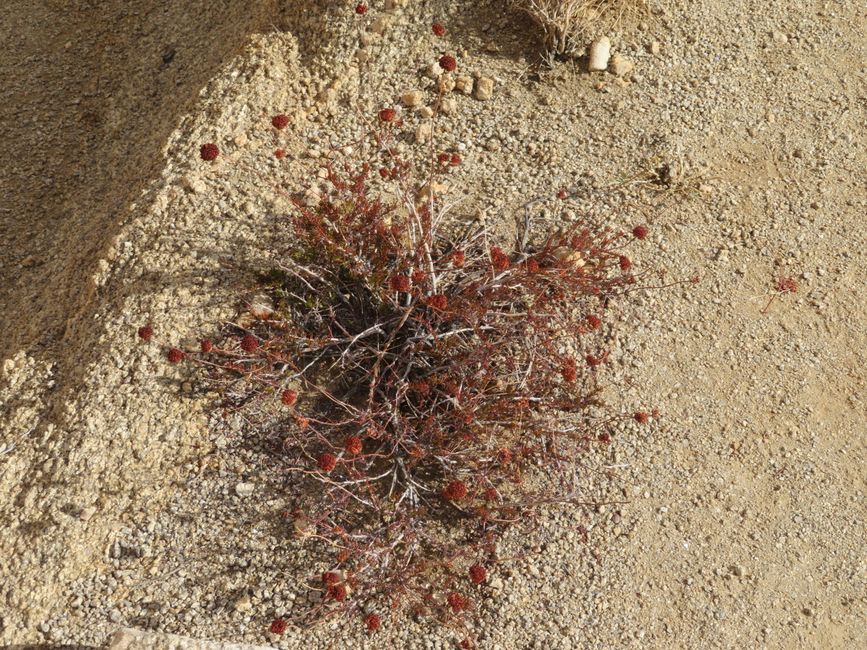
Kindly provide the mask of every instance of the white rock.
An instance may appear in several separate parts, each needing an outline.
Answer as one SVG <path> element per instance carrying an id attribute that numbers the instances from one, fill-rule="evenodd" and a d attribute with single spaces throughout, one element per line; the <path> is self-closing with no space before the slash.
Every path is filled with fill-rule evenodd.
<path id="1" fill-rule="evenodd" d="M 401 100 L 404 105 L 408 107 L 416 107 L 422 104 L 424 97 L 422 90 L 412 90 L 402 94 Z"/>
<path id="2" fill-rule="evenodd" d="M 235 488 L 236 494 L 240 497 L 249 497 L 254 493 L 255 489 L 255 485 L 252 483 L 238 483 Z"/>
<path id="3" fill-rule="evenodd" d="M 445 94 L 451 92 L 455 87 L 455 80 L 453 76 L 448 73 L 444 73 L 439 77 L 438 84 L 438 88 L 439 92 Z"/>
<path id="4" fill-rule="evenodd" d="M 443 97 L 439 103 L 439 111 L 446 115 L 450 115 L 454 113 L 457 109 L 457 101 L 452 97 Z"/>
<path id="5" fill-rule="evenodd" d="M 474 95 L 477 100 L 484 101 L 491 99 L 494 87 L 494 80 L 490 78 L 482 77 L 475 82 L 475 91 Z"/>
<path id="6" fill-rule="evenodd" d="M 427 142 L 431 139 L 432 135 L 432 126 L 431 122 L 425 122 L 417 127 L 415 134 L 415 139 L 416 143 L 423 144 Z"/>
<path id="7" fill-rule="evenodd" d="M 467 75 L 459 75 L 455 77 L 455 90 L 464 94 L 468 95 L 472 94 L 473 90 L 474 82 L 473 78 Z"/>
<path id="8" fill-rule="evenodd" d="M 252 603 L 249 595 L 245 594 L 239 598 L 235 601 L 234 605 L 234 609 L 239 612 L 248 612 L 252 610 Z"/>
<path id="9" fill-rule="evenodd" d="M 594 41 L 590 49 L 588 67 L 589 71 L 603 71 L 607 69 L 610 57 L 611 49 L 611 43 L 609 37 L 603 36 Z"/>

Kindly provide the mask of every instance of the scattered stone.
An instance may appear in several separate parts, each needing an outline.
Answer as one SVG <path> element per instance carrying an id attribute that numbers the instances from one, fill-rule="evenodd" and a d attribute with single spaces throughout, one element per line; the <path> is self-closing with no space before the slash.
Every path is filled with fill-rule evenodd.
<path id="1" fill-rule="evenodd" d="M 386 14 L 381 14 L 370 24 L 370 31 L 376 34 L 384 35 L 388 29 L 390 21 L 390 17 Z"/>
<path id="2" fill-rule="evenodd" d="M 450 115 L 456 112 L 457 106 L 456 100 L 452 97 L 443 97 L 439 103 L 439 110 L 445 115 Z"/>
<path id="3" fill-rule="evenodd" d="M 484 101 L 491 99 L 494 87 L 494 80 L 490 78 L 482 77 L 476 81 L 474 95 L 477 100 Z"/>
<path id="4" fill-rule="evenodd" d="M 244 594 L 238 598 L 233 605 L 233 608 L 238 612 L 247 612 L 252 611 L 252 603 L 249 594 Z"/>
<path id="5" fill-rule="evenodd" d="M 252 483 L 247 483 L 243 482 L 237 484 L 235 488 L 236 494 L 240 497 L 249 497 L 254 493 L 255 489 L 255 485 Z"/>
<path id="6" fill-rule="evenodd" d="M 783 45 L 788 43 L 788 36 L 784 33 L 777 30 L 772 31 L 772 38 L 775 43 Z"/>
<path id="7" fill-rule="evenodd" d="M 808 617 L 812 617 L 814 615 L 814 611 L 812 608 L 808 607 L 804 607 L 802 610 L 803 615 Z"/>
<path id="8" fill-rule="evenodd" d="M 79 520 L 86 522 L 90 520 L 97 511 L 97 508 L 93 506 L 88 506 L 83 509 L 79 515 Z"/>
<path id="9" fill-rule="evenodd" d="M 423 103 L 424 97 L 423 91 L 417 89 L 402 93 L 401 100 L 404 105 L 408 107 L 415 107 L 419 106 Z"/>
<path id="10" fill-rule="evenodd" d="M 195 194 L 199 194 L 203 193 L 207 190 L 207 186 L 205 184 L 200 178 L 193 176 L 184 176 L 181 181 L 182 187 L 189 192 Z"/>
<path id="11" fill-rule="evenodd" d="M 452 91 L 455 87 L 455 80 L 453 76 L 449 73 L 445 73 L 440 75 L 438 79 L 438 89 L 441 94 L 446 94 Z"/>
<path id="12" fill-rule="evenodd" d="M 434 113 L 433 109 L 427 106 L 422 106 L 418 111 L 419 116 L 425 119 L 429 119 L 429 118 L 433 117 Z"/>
<path id="13" fill-rule="evenodd" d="M 499 151 L 501 147 L 500 141 L 496 138 L 491 138 L 486 142 L 485 147 L 486 151 L 494 152 Z"/>
<path id="14" fill-rule="evenodd" d="M 658 55 L 661 50 L 661 44 L 657 41 L 652 41 L 648 46 L 648 51 L 653 55 Z"/>
<path id="15" fill-rule="evenodd" d="M 625 77 L 632 73 L 635 66 L 634 62 L 627 58 L 619 54 L 615 54 L 611 58 L 609 67 L 611 72 L 618 77 Z"/>
<path id="16" fill-rule="evenodd" d="M 592 43 L 590 50 L 588 64 L 589 71 L 603 71 L 607 69 L 610 57 L 611 44 L 609 37 L 603 36 Z"/>
<path id="17" fill-rule="evenodd" d="M 732 570 L 733 574 L 737 577 L 741 578 L 745 576 L 746 574 L 745 568 L 741 565 L 735 565 Z"/>
<path id="18" fill-rule="evenodd" d="M 427 142 L 431 139 L 433 131 L 431 122 L 424 122 L 418 126 L 415 132 L 415 139 L 416 143 L 423 144 Z"/>
<path id="19" fill-rule="evenodd" d="M 467 75 L 459 75 L 455 77 L 455 90 L 464 94 L 469 95 L 473 93 L 474 82 L 473 78 Z"/>

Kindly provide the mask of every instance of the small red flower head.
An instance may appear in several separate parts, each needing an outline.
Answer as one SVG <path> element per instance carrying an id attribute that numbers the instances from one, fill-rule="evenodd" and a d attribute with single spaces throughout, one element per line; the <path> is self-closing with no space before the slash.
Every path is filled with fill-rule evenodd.
<path id="1" fill-rule="evenodd" d="M 374 613 L 371 613 L 366 616 L 364 620 L 365 626 L 369 632 L 373 632 L 379 629 L 381 625 L 381 617 Z"/>
<path id="2" fill-rule="evenodd" d="M 379 171 L 380 176 L 384 179 L 388 179 L 390 176 L 390 171 L 387 167 L 383 167 L 379 169 Z"/>
<path id="3" fill-rule="evenodd" d="M 409 292 L 410 288 L 410 281 L 407 275 L 399 274 L 391 277 L 390 284 L 392 290 L 402 292 Z"/>
<path id="4" fill-rule="evenodd" d="M 463 639 L 459 644 L 459 648 L 462 650 L 472 650 L 473 646 L 472 642 L 468 639 Z"/>
<path id="5" fill-rule="evenodd" d="M 457 613 L 463 611 L 468 607 L 469 603 L 468 599 L 467 599 L 457 592 L 450 592 L 447 597 L 447 601 L 453 612 Z"/>
<path id="6" fill-rule="evenodd" d="M 443 55 L 439 60 L 439 64 L 442 69 L 448 72 L 451 72 L 455 70 L 457 65 L 456 59 L 450 55 Z"/>
<path id="7" fill-rule="evenodd" d="M 297 427 L 302 430 L 306 429 L 310 424 L 310 420 L 307 418 L 297 414 L 292 417 Z"/>
<path id="8" fill-rule="evenodd" d="M 361 438 L 357 436 L 351 436 L 346 439 L 344 447 L 347 453 L 348 454 L 353 456 L 357 455 L 361 453 L 363 447 Z"/>
<path id="9" fill-rule="evenodd" d="M 559 199 L 563 200 L 567 198 L 567 192 L 565 188 L 561 188 L 558 192 L 559 193 L 557 195 Z"/>
<path id="10" fill-rule="evenodd" d="M 796 293 L 799 287 L 798 282 L 792 277 L 779 277 L 776 282 L 775 287 L 778 292 L 785 293 Z"/>
<path id="11" fill-rule="evenodd" d="M 642 240 L 646 239 L 648 234 L 648 230 L 646 226 L 642 225 L 637 225 L 632 229 L 633 236 L 637 239 Z"/>
<path id="12" fill-rule="evenodd" d="M 533 258 L 529 258 L 526 263 L 526 267 L 528 272 L 532 274 L 538 273 L 540 269 L 540 266 L 537 260 Z"/>
<path id="13" fill-rule="evenodd" d="M 290 407 L 294 406 L 297 401 L 298 395 L 296 391 L 289 389 L 285 389 L 281 394 L 281 402 L 285 405 Z"/>
<path id="14" fill-rule="evenodd" d="M 146 325 L 138 328 L 138 335 L 142 340 L 146 342 L 150 341 L 153 335 L 154 331 L 151 325 Z"/>
<path id="15" fill-rule="evenodd" d="M 486 569 L 482 566 L 478 564 L 472 565 L 469 570 L 469 575 L 470 579 L 473 583 L 478 585 L 484 583 L 486 579 L 487 575 Z"/>
<path id="16" fill-rule="evenodd" d="M 450 158 L 449 163 L 452 166 L 457 166 L 461 164 L 462 160 L 461 156 L 457 153 L 452 153 Z"/>
<path id="17" fill-rule="evenodd" d="M 259 348 L 259 343 L 257 339 L 252 335 L 247 334 L 243 337 L 240 342 L 240 346 L 242 350 L 248 353 L 254 352 Z"/>
<path id="18" fill-rule="evenodd" d="M 207 339 L 203 339 L 200 343 L 200 349 L 202 353 L 207 354 L 211 352 L 213 348 L 213 343 Z"/>
<path id="19" fill-rule="evenodd" d="M 501 248 L 497 247 L 492 247 L 490 252 L 492 264 L 497 271 L 503 271 L 509 268 L 510 264 L 509 258 Z"/>
<path id="20" fill-rule="evenodd" d="M 367 5 L 363 3 L 359 3 L 355 8 L 355 13 L 358 15 L 363 15 L 367 13 L 368 11 L 368 7 Z"/>
<path id="21" fill-rule="evenodd" d="M 631 260 L 627 256 L 621 255 L 618 260 L 621 271 L 628 271 L 632 265 Z"/>
<path id="22" fill-rule="evenodd" d="M 454 251 L 451 256 L 452 263 L 455 267 L 460 268 L 464 266 L 466 254 L 462 251 Z"/>
<path id="23" fill-rule="evenodd" d="M 347 596 L 347 589 L 345 585 L 341 584 L 337 584 L 329 587 L 327 591 L 327 596 L 338 602 L 342 602 L 346 600 Z"/>
<path id="24" fill-rule="evenodd" d="M 327 452 L 320 455 L 317 461 L 318 466 L 323 472 L 328 473 L 334 470 L 337 464 L 337 458 L 332 454 Z"/>
<path id="25" fill-rule="evenodd" d="M 441 37 L 445 36 L 446 31 L 445 27 L 439 23 L 432 23 L 432 31 L 436 36 Z"/>
<path id="26" fill-rule="evenodd" d="M 288 626 L 287 622 L 283 618 L 278 618 L 273 620 L 270 626 L 270 630 L 272 634 L 282 635 L 286 630 Z"/>
<path id="27" fill-rule="evenodd" d="M 340 576 L 335 572 L 329 571 L 325 571 L 322 576 L 322 580 L 326 585 L 331 586 L 340 583 Z"/>
<path id="28" fill-rule="evenodd" d="M 274 151 L 274 156 L 279 160 L 283 160 L 286 156 L 286 152 L 283 148 L 279 148 Z"/>
<path id="29" fill-rule="evenodd" d="M 466 497 L 468 491 L 465 483 L 460 480 L 454 480 L 446 486 L 443 492 L 443 496 L 447 499 L 453 501 L 459 501 Z"/>
<path id="30" fill-rule="evenodd" d="M 446 310 L 448 306 L 448 300 L 446 295 L 440 294 L 434 294 L 436 295 L 429 296 L 426 301 L 427 305 L 437 310 L 442 311 Z"/>
<path id="31" fill-rule="evenodd" d="M 611 437 L 609 433 L 605 432 L 601 434 L 598 437 L 599 442 L 606 444 L 610 442 L 611 441 Z"/>
<path id="32" fill-rule="evenodd" d="M 649 415 L 645 412 L 639 411 L 634 414 L 634 419 L 640 424 L 646 424 L 649 420 Z"/>
<path id="33" fill-rule="evenodd" d="M 427 278 L 427 274 L 423 271 L 419 270 L 415 270 L 412 274 L 412 280 L 416 285 L 424 283 Z"/>
<path id="34" fill-rule="evenodd" d="M 570 357 L 565 360 L 561 369 L 561 374 L 564 380 L 568 382 L 574 382 L 577 377 L 577 365 L 574 359 Z"/>
<path id="35" fill-rule="evenodd" d="M 208 161 L 212 161 L 216 159 L 219 155 L 219 149 L 216 144 L 210 143 L 206 143 L 201 146 L 200 151 L 200 155 L 203 160 Z"/>
<path id="36" fill-rule="evenodd" d="M 167 358 L 170 363 L 175 364 L 183 361 L 186 355 L 183 351 L 177 348 L 171 348 L 167 353 Z"/>
<path id="37" fill-rule="evenodd" d="M 271 122 L 275 129 L 282 130 L 287 126 L 289 122 L 289 117 L 284 114 L 279 114 L 274 116 L 273 115 Z"/>
<path id="38" fill-rule="evenodd" d="M 599 328 L 602 324 L 602 320 L 597 316 L 593 314 L 591 314 L 586 317 L 586 321 L 588 326 L 591 330 L 595 330 Z"/>
<path id="39" fill-rule="evenodd" d="M 379 115 L 379 119 L 383 122 L 393 122 L 396 117 L 396 111 L 392 108 L 385 108 L 380 111 Z"/>
<path id="40" fill-rule="evenodd" d="M 595 356 L 589 353 L 586 357 L 586 361 L 589 367 L 594 367 L 598 366 L 603 363 L 604 359 L 604 355 L 599 356 Z"/>
<path id="41" fill-rule="evenodd" d="M 439 163 L 443 165 L 447 165 L 449 163 L 450 159 L 450 154 L 446 152 L 442 152 L 438 155 L 437 159 Z"/>

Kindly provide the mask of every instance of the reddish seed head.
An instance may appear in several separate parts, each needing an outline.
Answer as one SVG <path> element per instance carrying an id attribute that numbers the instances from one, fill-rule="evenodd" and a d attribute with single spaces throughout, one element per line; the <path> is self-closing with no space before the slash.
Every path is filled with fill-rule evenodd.
<path id="1" fill-rule="evenodd" d="M 325 571 L 322 576 L 322 580 L 326 585 L 330 586 L 338 584 L 340 581 L 340 576 L 335 572 L 329 571 Z"/>
<path id="2" fill-rule="evenodd" d="M 799 287 L 798 282 L 792 277 L 781 277 L 777 279 L 775 287 L 778 292 L 785 293 L 796 293 Z"/>
<path id="3" fill-rule="evenodd" d="M 385 108 L 380 111 L 379 115 L 379 119 L 383 122 L 393 122 L 396 117 L 396 111 L 392 108 Z"/>
<path id="4" fill-rule="evenodd" d="M 570 357 L 565 360 L 561 369 L 561 374 L 565 381 L 570 382 L 574 382 L 577 377 L 577 365 L 574 359 Z"/>
<path id="5" fill-rule="evenodd" d="M 457 166 L 461 164 L 462 160 L 461 156 L 457 153 L 452 153 L 450 158 L 449 163 L 452 166 Z"/>
<path id="6" fill-rule="evenodd" d="M 208 161 L 212 161 L 216 159 L 219 155 L 219 149 L 216 144 L 212 143 L 206 143 L 201 146 L 200 151 L 200 155 L 203 160 Z"/>
<path id="7" fill-rule="evenodd" d="M 637 239 L 642 240 L 646 239 L 648 234 L 648 230 L 646 226 L 642 225 L 637 225 L 632 229 L 633 236 Z"/>
<path id="8" fill-rule="evenodd" d="M 145 325 L 138 329 L 138 336 L 146 342 L 150 341 L 152 337 L 154 332 L 153 328 L 149 325 Z"/>
<path id="9" fill-rule="evenodd" d="M 586 361 L 587 365 L 591 367 L 595 367 L 601 365 L 604 360 L 604 356 L 596 356 L 589 354 L 586 357 Z"/>
<path id="10" fill-rule="evenodd" d="M 510 264 L 509 258 L 501 248 L 497 247 L 492 247 L 490 253 L 492 264 L 497 271 L 503 271 L 509 268 Z"/>
<path id="11" fill-rule="evenodd" d="M 167 358 L 170 363 L 175 364 L 183 361 L 185 357 L 185 353 L 181 350 L 177 348 L 171 348 L 167 353 Z"/>
<path id="12" fill-rule="evenodd" d="M 445 165 L 449 163 L 450 158 L 450 154 L 446 152 L 443 152 L 439 154 L 437 159 L 440 164 Z"/>
<path id="13" fill-rule="evenodd" d="M 317 461 L 318 466 L 323 472 L 328 473 L 334 470 L 337 464 L 337 458 L 332 454 L 327 452 L 320 455 Z"/>
<path id="14" fill-rule="evenodd" d="M 428 297 L 426 301 L 427 305 L 437 310 L 442 311 L 446 310 L 448 306 L 448 301 L 446 296 L 442 294 L 437 294 Z"/>
<path id="15" fill-rule="evenodd" d="M 559 190 L 557 195 L 559 199 L 563 200 L 567 198 L 567 192 L 565 188 L 563 188 Z"/>
<path id="16" fill-rule="evenodd" d="M 374 613 L 371 613 L 366 616 L 364 620 L 365 626 L 369 632 L 373 632 L 379 629 L 381 625 L 381 617 Z"/>
<path id="17" fill-rule="evenodd" d="M 533 258 L 527 259 L 526 265 L 527 271 L 532 274 L 538 273 L 540 269 L 540 266 L 537 260 Z"/>
<path id="18" fill-rule="evenodd" d="M 412 274 L 412 281 L 416 284 L 420 284 L 424 283 L 427 278 L 427 274 L 423 271 L 419 270 L 415 270 Z"/>
<path id="19" fill-rule="evenodd" d="M 622 254 L 619 258 L 619 266 L 622 271 L 628 271 L 632 265 L 631 260 L 627 257 Z"/>
<path id="20" fill-rule="evenodd" d="M 289 117 L 284 114 L 279 114 L 274 116 L 273 115 L 271 122 L 275 129 L 282 130 L 287 126 L 289 122 Z"/>
<path id="21" fill-rule="evenodd" d="M 407 293 L 410 289 L 410 281 L 407 275 L 399 274 L 391 277 L 390 284 L 392 290 Z"/>
<path id="22" fill-rule="evenodd" d="M 611 437 L 609 433 L 606 432 L 601 434 L 598 437 L 599 442 L 606 444 L 610 442 L 611 441 Z"/>
<path id="23" fill-rule="evenodd" d="M 645 412 L 640 411 L 635 413 L 633 417 L 638 423 L 642 424 L 646 424 L 649 420 L 649 415 Z"/>
<path id="24" fill-rule="evenodd" d="M 432 23 L 432 31 L 436 36 L 441 37 L 445 36 L 446 30 L 442 24 L 438 23 Z"/>
<path id="25" fill-rule="evenodd" d="M 337 584 L 329 587 L 327 591 L 327 596 L 338 602 L 342 602 L 346 600 L 347 596 L 347 589 L 345 585 L 341 584 Z"/>
<path id="26" fill-rule="evenodd" d="M 366 14 L 368 10 L 368 6 L 367 5 L 363 3 L 359 3 L 355 8 L 355 13 L 358 15 L 362 15 Z"/>
<path id="27" fill-rule="evenodd" d="M 597 316 L 593 314 L 591 314 L 586 317 L 587 325 L 591 330 L 595 330 L 599 328 L 602 324 L 602 320 Z"/>
<path id="28" fill-rule="evenodd" d="M 259 346 L 258 340 L 252 335 L 247 335 L 243 336 L 240 342 L 240 346 L 242 350 L 248 353 L 251 353 L 257 350 Z"/>
<path id="29" fill-rule="evenodd" d="M 384 179 L 388 179 L 390 175 L 390 171 L 387 168 L 383 167 L 379 169 L 379 172 L 380 176 Z"/>
<path id="30" fill-rule="evenodd" d="M 455 267 L 460 268 L 464 266 L 466 254 L 462 251 L 454 251 L 451 257 L 452 263 Z"/>
<path id="31" fill-rule="evenodd" d="M 286 152 L 283 148 L 279 148 L 274 151 L 274 156 L 279 160 L 283 160 L 286 156 Z"/>
<path id="32" fill-rule="evenodd" d="M 310 420 L 307 418 L 297 414 L 292 417 L 297 427 L 302 430 L 306 429 L 310 424 Z"/>
<path id="33" fill-rule="evenodd" d="M 207 339 L 203 339 L 200 343 L 200 349 L 202 353 L 207 354 L 211 352 L 213 348 L 213 343 Z"/>
<path id="34" fill-rule="evenodd" d="M 447 485 L 443 491 L 443 495 L 447 499 L 453 501 L 459 501 L 467 496 L 467 488 L 465 483 L 460 480 L 454 480 Z"/>
<path id="35" fill-rule="evenodd" d="M 286 630 L 288 626 L 287 622 L 283 618 L 278 618 L 273 620 L 270 626 L 270 630 L 272 634 L 282 635 Z"/>
<path id="36" fill-rule="evenodd" d="M 346 439 L 344 447 L 347 453 L 347 454 L 355 456 L 361 453 L 363 447 L 361 438 L 357 436 L 351 436 Z"/>
<path id="37" fill-rule="evenodd" d="M 451 72 L 455 70 L 457 65 L 456 59 L 452 56 L 448 55 L 443 55 L 439 60 L 439 64 L 442 69 L 448 72 Z"/>
<path id="38" fill-rule="evenodd" d="M 472 650 L 473 646 L 471 641 L 468 639 L 463 639 L 459 644 L 459 648 L 462 650 Z"/>
<path id="39" fill-rule="evenodd" d="M 294 406 L 297 401 L 298 394 L 295 390 L 287 389 L 282 392 L 281 397 L 281 402 L 285 405 L 290 407 Z"/>
<path id="40" fill-rule="evenodd" d="M 459 593 L 455 592 L 450 592 L 447 597 L 447 601 L 453 612 L 457 613 L 466 609 L 469 605 L 469 601 Z"/>
<path id="41" fill-rule="evenodd" d="M 486 579 L 487 575 L 486 569 L 482 566 L 478 564 L 472 565 L 469 570 L 469 575 L 470 579 L 473 583 L 478 585 L 484 583 Z"/>

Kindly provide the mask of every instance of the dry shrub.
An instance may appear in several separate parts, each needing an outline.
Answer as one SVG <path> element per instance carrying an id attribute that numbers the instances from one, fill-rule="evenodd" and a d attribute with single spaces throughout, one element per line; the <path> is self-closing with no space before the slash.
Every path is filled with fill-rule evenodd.
<path id="1" fill-rule="evenodd" d="M 545 44 L 548 51 L 564 55 L 570 55 L 581 49 L 595 35 L 617 26 L 625 16 L 638 14 L 646 10 L 645 0 L 514 0 L 514 5 L 531 16 L 541 27 L 545 36 Z"/>

